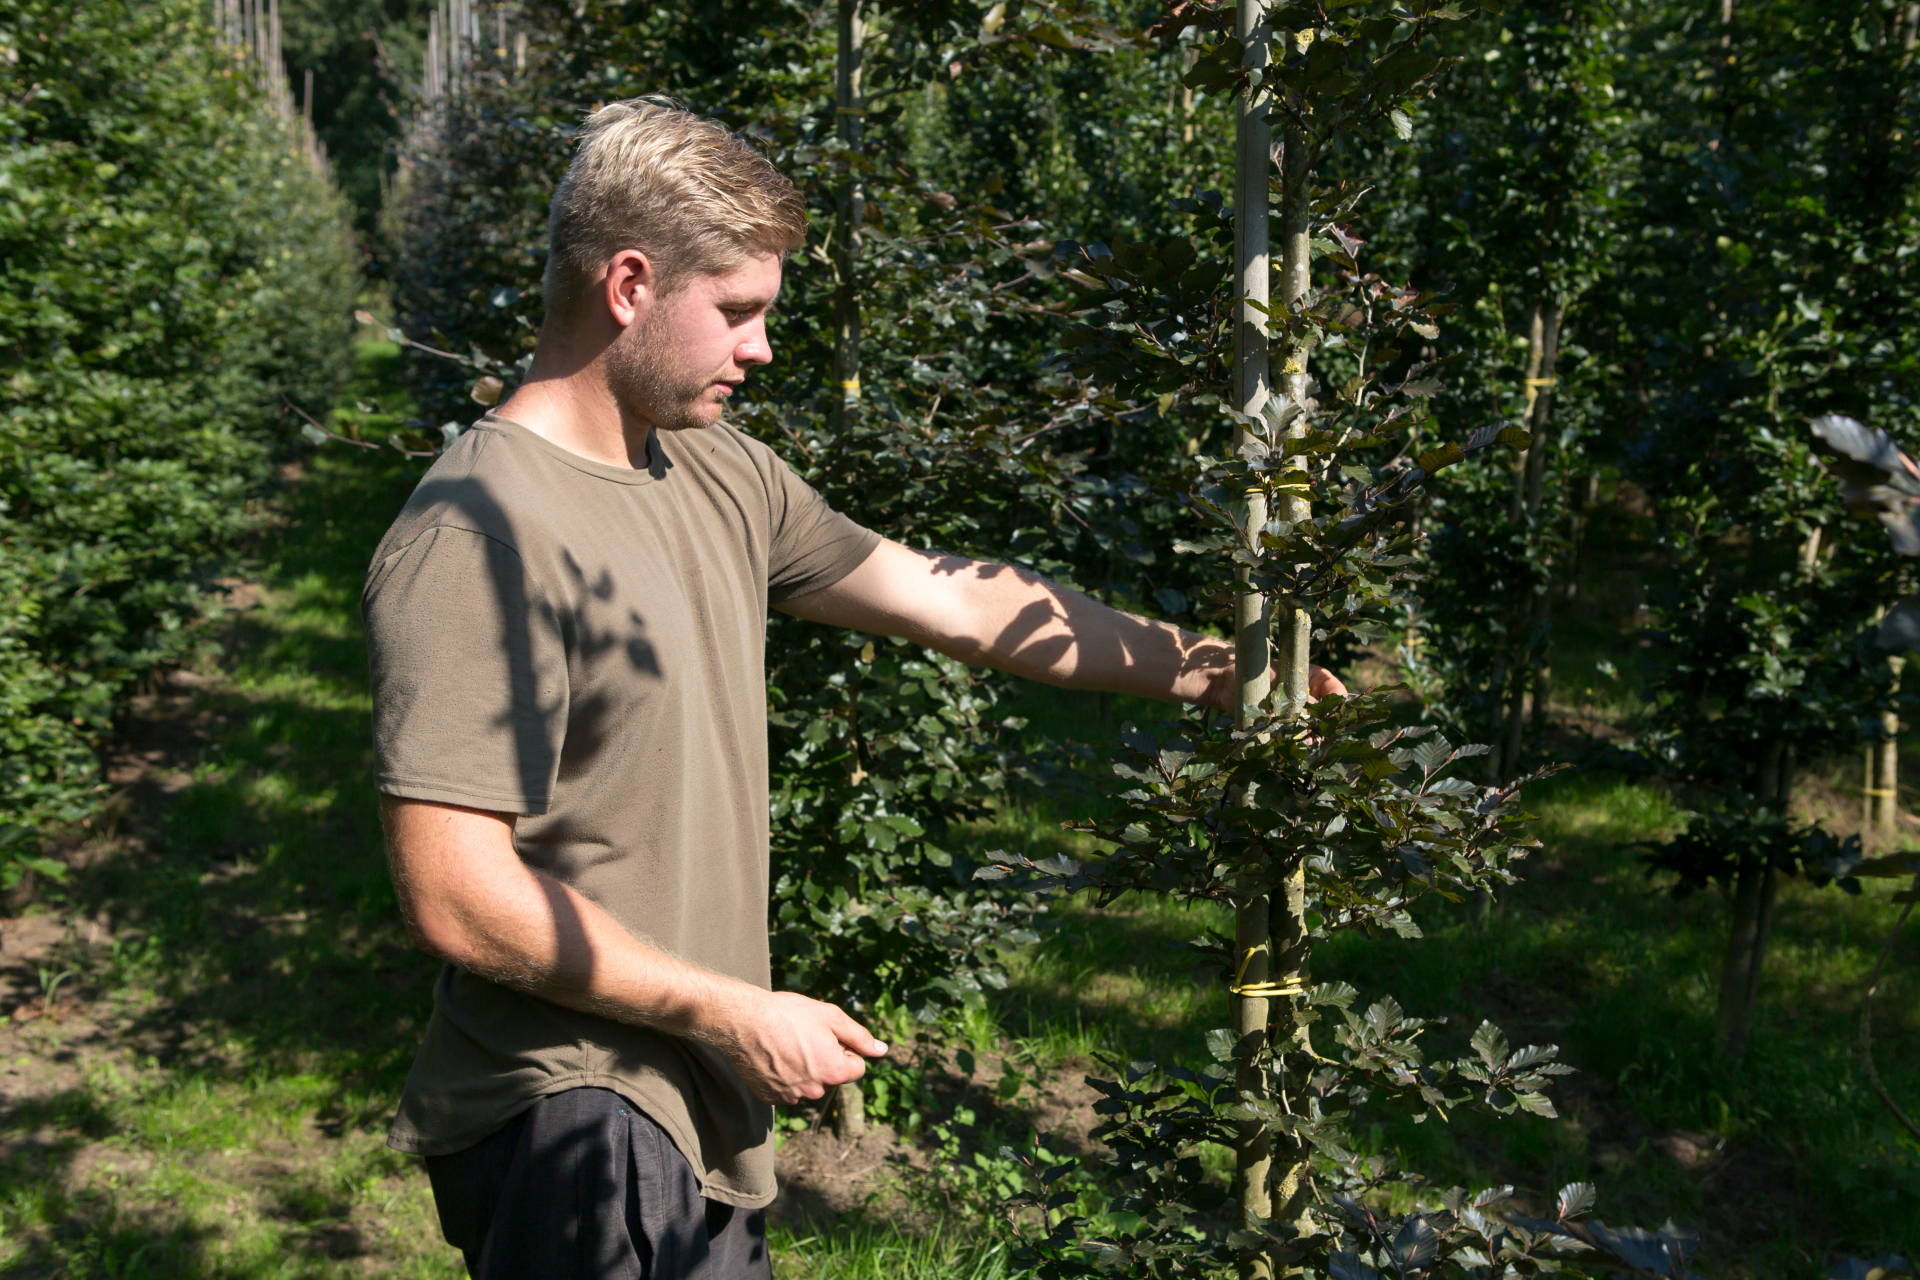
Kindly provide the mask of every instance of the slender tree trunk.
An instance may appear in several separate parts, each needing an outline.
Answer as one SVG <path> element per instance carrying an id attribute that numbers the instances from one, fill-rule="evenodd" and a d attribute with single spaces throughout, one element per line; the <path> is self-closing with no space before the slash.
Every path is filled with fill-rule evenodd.
<path id="1" fill-rule="evenodd" d="M 858 255 L 864 204 L 862 186 L 855 177 L 840 192 L 841 214 L 835 264 L 838 279 L 834 302 L 835 343 L 832 374 L 837 394 L 835 424 L 839 430 L 848 427 L 859 403 L 861 315 L 857 289 Z M 864 139 L 861 88 L 864 28 L 859 0 L 838 0 L 836 107 L 838 137 L 851 148 L 857 148 Z M 866 1131 L 863 1089 L 857 1080 L 839 1085 L 830 1103 L 832 1124 L 841 1138 L 857 1138 Z"/>
<path id="2" fill-rule="evenodd" d="M 1281 301 L 1287 308 L 1295 305 L 1309 292 L 1311 142 L 1304 132 L 1290 127 L 1283 135 L 1281 184 L 1282 190 Z M 1287 878 L 1272 925 L 1278 981 L 1296 988 L 1305 984 L 1311 944 L 1305 918 L 1306 894 L 1304 867 L 1295 866 Z M 1296 715 L 1306 704 L 1312 622 L 1306 610 L 1296 610 L 1278 626 L 1278 669 L 1288 707 Z M 1282 1220 L 1296 1219 L 1306 1204 L 1308 1150 L 1304 1142 L 1284 1137 L 1273 1172 L 1273 1216 Z M 1296 1098 L 1290 1081 L 1305 1078 L 1312 1068 L 1306 1025 L 1290 1021 L 1282 1050 L 1288 1088 L 1282 1103 L 1290 1112 L 1303 1109 L 1305 1100 Z M 1308 395 L 1308 350 L 1302 345 L 1288 347 L 1282 373 L 1284 394 L 1298 404 Z M 1291 522 L 1304 521 L 1310 514 L 1305 499 L 1283 498 L 1281 517 Z M 1288 434 L 1305 434 L 1304 420 Z"/>
<path id="3" fill-rule="evenodd" d="M 1581 480 L 1576 506 L 1570 519 L 1570 561 L 1563 579 L 1568 603 L 1576 605 L 1582 600 L 1582 582 L 1588 563 L 1586 541 L 1593 511 L 1598 504 L 1599 488 L 1599 474 L 1591 470 Z"/>
<path id="4" fill-rule="evenodd" d="M 1270 296 L 1268 201 L 1270 158 L 1269 95 L 1264 88 L 1244 93 L 1238 105 L 1235 180 L 1235 275 L 1237 296 L 1233 385 L 1235 407 L 1257 418 L 1270 395 L 1269 340 L 1262 310 Z M 1264 595 L 1242 593 L 1235 603 L 1236 690 L 1235 721 L 1242 728 L 1256 720 L 1271 689 L 1271 624 Z M 1236 986 L 1253 987 L 1271 982 L 1270 900 L 1264 890 L 1265 872 L 1256 868 L 1243 873 L 1235 918 Z M 1237 1124 L 1232 1195 L 1239 1227 L 1256 1227 L 1271 1216 L 1270 1177 L 1271 1145 L 1267 1126 L 1257 1118 Z M 1237 29 L 1249 67 L 1266 68 L 1270 57 L 1265 0 L 1249 0 L 1237 10 Z M 1235 1030 L 1240 1040 L 1269 1034 L 1269 999 L 1238 993 L 1234 999 Z M 1250 1054 L 1236 1064 L 1236 1087 L 1243 1095 L 1256 1096 L 1266 1092 L 1262 1069 Z M 1268 517 L 1264 492 L 1250 491 L 1243 496 L 1241 513 L 1249 530 L 1263 527 Z M 1273 1268 L 1261 1254 L 1241 1264 L 1241 1280 L 1270 1280 Z M 1236 430 L 1236 447 L 1246 443 L 1250 435 L 1244 425 Z"/>
<path id="5" fill-rule="evenodd" d="M 1506 780 L 1503 762 L 1504 753 L 1503 710 L 1507 704 L 1508 677 L 1510 666 L 1510 651 L 1515 642 L 1513 636 L 1508 636 L 1506 643 L 1495 655 L 1488 687 L 1492 708 L 1493 723 L 1489 736 L 1490 751 L 1486 757 L 1484 785 L 1498 786 Z"/>
<path id="6" fill-rule="evenodd" d="M 1750 1026 L 1751 1011 L 1744 1003 L 1750 989 L 1749 976 L 1758 925 L 1765 868 L 1756 863 L 1742 866 L 1737 870 L 1730 898 L 1730 925 L 1720 984 L 1718 1021 L 1720 1052 L 1724 1058 L 1735 1061 L 1743 1055 Z"/>
<path id="7" fill-rule="evenodd" d="M 1886 714 L 1882 713 L 1876 730 L 1870 734 L 1863 751 L 1863 776 L 1861 792 L 1861 830 L 1863 840 L 1872 841 L 1878 836 L 1880 818 L 1878 800 L 1881 767 L 1880 748 L 1886 725 Z M 1883 606 L 1874 611 L 1870 622 L 1876 626 L 1884 619 L 1887 609 Z"/>
<path id="8" fill-rule="evenodd" d="M 1738 867 L 1730 896 L 1730 922 L 1719 995 L 1718 1025 L 1720 1054 L 1728 1061 L 1738 1061 L 1744 1054 L 1750 1034 L 1778 884 L 1778 869 L 1770 862 L 1749 861 Z M 1755 793 L 1759 803 L 1785 812 L 1790 800 L 1794 768 L 1794 750 L 1784 739 L 1771 742 L 1761 767 Z"/>
<path id="9" fill-rule="evenodd" d="M 1532 679 L 1531 731 L 1537 740 L 1546 732 L 1552 697 L 1552 677 L 1551 654 L 1543 642 L 1542 654 L 1534 669 Z M 1550 640 L 1552 634 L 1553 606 L 1551 583 L 1535 595 L 1535 626 L 1538 632 Z"/>
<path id="10" fill-rule="evenodd" d="M 854 1139 L 863 1135 L 867 1129 L 863 1091 L 858 1081 L 849 1081 L 835 1087 L 826 1101 L 830 1123 L 835 1133 L 842 1138 Z"/>
<path id="11" fill-rule="evenodd" d="M 1881 712 L 1878 738 L 1869 748 L 1869 767 L 1866 791 L 1868 828 L 1877 839 L 1883 841 L 1892 839 L 1897 833 L 1898 803 L 1898 766 L 1900 719 L 1894 710 Z M 1893 691 L 1897 694 L 1905 658 L 1897 656 L 1889 660 L 1894 674 Z"/>
<path id="12" fill-rule="evenodd" d="M 1861 824 L 1863 839 L 1869 839 L 1877 834 L 1876 790 L 1878 786 L 1879 762 L 1879 741 L 1871 737 L 1864 748 L 1863 769 L 1863 783 L 1861 793 Z"/>
<path id="13" fill-rule="evenodd" d="M 860 354 L 861 316 L 857 288 L 858 257 L 864 211 L 864 198 L 862 184 L 854 177 L 842 188 L 835 260 L 837 283 L 834 301 L 834 342 L 833 377 L 836 396 L 835 426 L 843 429 L 849 424 L 860 400 Z M 838 47 L 836 89 L 837 130 L 839 138 L 851 148 L 858 148 L 863 139 L 862 81 L 864 26 L 859 0 L 838 0 Z"/>
<path id="14" fill-rule="evenodd" d="M 1515 610 L 1511 637 L 1518 669 L 1507 690 L 1505 748 L 1500 761 L 1501 782 L 1520 772 L 1524 745 L 1524 706 L 1530 688 L 1534 696 L 1533 721 L 1536 731 L 1544 731 L 1551 689 L 1550 657 L 1544 645 L 1534 641 L 1551 627 L 1551 567 L 1541 562 L 1527 566 L 1525 578 L 1533 587 L 1527 599 Z M 1554 380 L 1564 300 L 1556 298 L 1534 303 L 1529 309 L 1529 350 L 1524 384 L 1527 404 L 1527 424 L 1533 440 L 1518 471 L 1511 505 L 1515 522 L 1525 521 L 1531 531 L 1543 506 Z"/>

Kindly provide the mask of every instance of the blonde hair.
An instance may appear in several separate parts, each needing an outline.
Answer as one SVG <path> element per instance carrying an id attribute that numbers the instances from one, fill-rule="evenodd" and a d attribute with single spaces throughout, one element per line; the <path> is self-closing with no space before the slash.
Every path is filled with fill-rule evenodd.
<path id="1" fill-rule="evenodd" d="M 564 309 L 578 288 L 591 282 L 618 251 L 636 249 L 646 254 L 664 294 L 694 275 L 725 272 L 760 254 L 789 252 L 804 243 L 807 206 L 791 182 L 749 143 L 719 123 L 696 116 L 668 100 L 633 99 L 604 105 L 587 118 L 575 155 L 551 202 L 548 253 L 543 291 L 549 315 Z"/>

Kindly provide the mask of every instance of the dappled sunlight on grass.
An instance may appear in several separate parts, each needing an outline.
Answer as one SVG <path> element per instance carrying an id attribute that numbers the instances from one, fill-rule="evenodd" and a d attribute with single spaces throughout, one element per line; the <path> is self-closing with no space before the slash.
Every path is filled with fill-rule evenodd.
<path id="1" fill-rule="evenodd" d="M 855 1221 L 833 1229 L 795 1231 L 776 1227 L 770 1234 L 779 1280 L 1009 1280 L 1013 1275 L 1006 1243 L 939 1227 L 925 1236 L 908 1235 L 894 1225 Z"/>
<path id="2" fill-rule="evenodd" d="M 1530 833 L 1547 845 L 1550 852 L 1564 841 L 1584 841 L 1598 846 L 1661 838 L 1685 827 L 1687 812 L 1664 790 L 1644 782 L 1577 774 L 1551 780 L 1524 794 L 1523 803 L 1541 819 Z"/>
<path id="3" fill-rule="evenodd" d="M 1127 1058 L 1148 1057 L 1171 1061 L 1188 1056 L 1198 1035 L 1227 1021 L 1225 991 L 1215 983 L 1196 980 L 1194 969 L 1200 958 L 1183 946 L 1209 929 L 1231 928 L 1229 915 L 1207 904 L 1191 906 L 1128 895 L 1104 910 L 1077 901 L 1059 907 L 1048 940 L 1018 957 L 1010 969 L 1012 984 L 1001 1018 L 1004 1031 L 1047 1046 L 1046 1053 L 1063 1058 L 1076 1045 Z"/>

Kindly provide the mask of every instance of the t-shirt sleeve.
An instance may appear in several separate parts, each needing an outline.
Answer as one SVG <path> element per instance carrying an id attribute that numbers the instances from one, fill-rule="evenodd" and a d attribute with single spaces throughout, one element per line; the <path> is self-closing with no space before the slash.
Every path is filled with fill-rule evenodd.
<path id="1" fill-rule="evenodd" d="M 859 567 L 881 541 L 881 536 L 833 509 L 823 497 L 769 451 L 771 470 L 769 478 L 773 521 L 768 560 L 768 601 L 788 600 L 831 585 Z"/>
<path id="2" fill-rule="evenodd" d="M 518 814 L 544 814 L 550 802 L 565 732 L 568 683 L 564 641 L 557 617 L 511 546 L 472 530 L 441 526 L 428 529 L 372 566 L 363 600 L 371 670 L 377 789 L 390 795 Z"/>

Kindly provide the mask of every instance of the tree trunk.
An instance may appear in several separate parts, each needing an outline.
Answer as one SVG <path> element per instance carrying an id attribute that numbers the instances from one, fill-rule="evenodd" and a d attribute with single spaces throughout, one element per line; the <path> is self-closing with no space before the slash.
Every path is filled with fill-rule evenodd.
<path id="1" fill-rule="evenodd" d="M 1868 750 L 1871 766 L 1866 790 L 1869 809 L 1867 827 L 1878 841 L 1890 841 L 1897 833 L 1898 805 L 1898 765 L 1900 721 L 1897 713 L 1891 709 L 1881 712 L 1878 739 Z M 1889 660 L 1893 671 L 1893 692 L 1897 694 L 1904 663 L 1904 657 L 1896 656 Z"/>
<path id="2" fill-rule="evenodd" d="M 1501 782 L 1519 774 L 1524 747 L 1525 701 L 1530 688 L 1534 695 L 1533 723 L 1537 731 L 1544 731 L 1551 685 L 1548 650 L 1536 638 L 1546 633 L 1551 624 L 1551 567 L 1543 563 L 1528 564 L 1522 579 L 1532 584 L 1529 596 L 1514 613 L 1511 641 L 1515 648 L 1515 662 L 1522 666 L 1506 691 L 1506 742 L 1500 765 Z M 1530 535 L 1542 509 L 1554 384 L 1564 300 L 1556 297 L 1529 307 L 1529 351 L 1524 382 L 1527 425 L 1533 439 L 1517 473 L 1512 503 L 1514 521 L 1526 521 Z"/>
<path id="3" fill-rule="evenodd" d="M 1750 1034 L 1778 884 L 1778 869 L 1769 862 L 1750 861 L 1737 868 L 1730 898 L 1730 922 L 1719 995 L 1718 1025 L 1720 1053 L 1728 1062 L 1736 1062 L 1743 1057 Z M 1768 748 L 1755 790 L 1759 804 L 1785 812 L 1791 796 L 1794 756 L 1790 743 L 1777 739 Z"/>
<path id="4" fill-rule="evenodd" d="M 840 214 L 834 257 L 835 269 L 833 379 L 835 397 L 834 426 L 842 431 L 849 425 L 859 403 L 861 317 L 856 278 L 864 205 L 863 187 L 855 176 L 839 192 Z M 863 140 L 862 87 L 864 23 L 859 0 L 838 0 L 837 19 L 836 116 L 838 138 L 856 150 Z M 857 1081 L 839 1084 L 828 1101 L 830 1123 L 836 1133 L 844 1139 L 856 1139 L 867 1131 L 863 1090 Z"/>
<path id="5" fill-rule="evenodd" d="M 1757 929 L 1764 868 L 1755 864 L 1741 866 L 1736 872 L 1730 896 L 1730 923 L 1719 993 L 1718 1030 L 1720 1054 L 1727 1060 L 1738 1060 L 1744 1052 L 1751 1021 L 1751 1009 L 1744 1003 L 1750 988 L 1749 975 Z"/>
<path id="6" fill-rule="evenodd" d="M 858 1081 L 849 1081 L 836 1086 L 829 1101 L 830 1122 L 835 1133 L 843 1139 L 857 1139 L 865 1133 L 867 1128 L 862 1087 Z"/>
<path id="7" fill-rule="evenodd" d="M 1599 487 L 1599 476 L 1597 472 L 1589 472 L 1583 477 L 1570 522 L 1570 557 L 1563 581 L 1568 604 L 1576 604 L 1582 599 L 1581 582 L 1587 567 L 1586 540 L 1593 509 L 1598 505 Z"/>
<path id="8" fill-rule="evenodd" d="M 1543 647 L 1542 654 L 1534 669 L 1532 680 L 1531 731 L 1536 740 L 1546 733 L 1552 695 L 1552 676 L 1551 653 Z M 1546 588 L 1537 592 L 1534 601 L 1536 630 L 1551 642 L 1553 605 L 1551 584 L 1546 584 Z"/>
<path id="9" fill-rule="evenodd" d="M 1490 750 L 1486 758 L 1484 783 L 1488 786 L 1497 786 L 1504 782 L 1506 777 L 1503 765 L 1504 741 L 1502 708 L 1506 705 L 1510 659 L 1509 653 L 1514 640 L 1509 636 L 1506 646 L 1496 652 L 1488 689 L 1493 708 L 1493 724 L 1489 736 Z"/>
<path id="10" fill-rule="evenodd" d="M 1282 187 L 1281 305 L 1294 307 L 1309 291 L 1311 140 L 1301 131 L 1289 128 L 1283 138 L 1281 183 Z M 1304 986 L 1311 945 L 1305 917 L 1306 889 L 1304 868 L 1295 866 L 1287 878 L 1273 923 L 1273 944 L 1278 980 L 1285 986 Z M 1306 703 L 1312 620 L 1305 610 L 1293 610 L 1290 622 L 1283 618 L 1277 630 L 1279 675 L 1289 712 L 1299 715 Z M 1308 1147 L 1297 1139 L 1283 1138 L 1272 1173 L 1272 1215 L 1284 1221 L 1298 1218 L 1306 1200 Z M 1295 1078 L 1304 1080 L 1312 1066 L 1307 1026 L 1289 1017 L 1280 1048 L 1289 1095 Z M 1283 368 L 1283 390 L 1290 400 L 1300 403 L 1308 396 L 1307 348 L 1297 345 L 1288 347 Z M 1304 498 L 1284 497 L 1280 516 L 1291 523 L 1306 520 L 1311 512 Z M 1304 1098 L 1283 1097 L 1282 1104 L 1288 1111 L 1304 1110 Z M 1304 435 L 1304 419 L 1288 435 Z"/>
<path id="11" fill-rule="evenodd" d="M 834 257 L 837 280 L 834 301 L 833 383 L 837 399 L 834 421 L 837 430 L 847 428 L 860 401 L 860 355 L 861 317 L 856 277 L 864 207 L 863 187 L 855 176 L 840 190 L 839 235 Z M 838 47 L 836 89 L 837 133 L 850 148 L 858 148 L 863 138 L 862 82 L 864 26 L 859 0 L 838 0 Z"/>
<path id="12" fill-rule="evenodd" d="M 1235 179 L 1235 277 L 1237 294 L 1233 388 L 1235 408 L 1256 418 L 1265 406 L 1270 392 L 1269 346 L 1265 316 L 1259 308 L 1269 301 L 1271 266 L 1268 227 L 1270 128 L 1266 119 L 1271 97 L 1264 87 L 1243 93 L 1238 104 Z M 1243 727 L 1255 720 L 1271 690 L 1270 620 L 1265 596 L 1242 593 L 1235 602 L 1236 691 L 1234 710 L 1236 724 Z M 1254 987 L 1271 982 L 1270 906 L 1262 868 L 1243 872 L 1235 918 L 1236 986 Z M 1237 1123 L 1232 1195 L 1239 1227 L 1256 1228 L 1271 1216 L 1270 1177 L 1271 1145 L 1266 1123 L 1256 1119 Z M 1237 33 L 1245 45 L 1247 66 L 1266 68 L 1270 43 L 1265 0 L 1250 0 L 1237 10 Z M 1234 999 L 1234 1027 L 1240 1040 L 1268 1035 L 1269 999 L 1238 993 Z M 1265 1093 L 1263 1070 L 1252 1054 L 1236 1061 L 1236 1088 L 1245 1096 Z M 1242 496 L 1241 514 L 1249 530 L 1262 528 L 1268 517 L 1264 492 L 1250 491 Z M 1240 1265 L 1241 1280 L 1270 1280 L 1273 1271 L 1265 1255 L 1258 1255 Z M 1249 432 L 1243 424 L 1236 431 L 1236 447 L 1248 442 Z"/>

